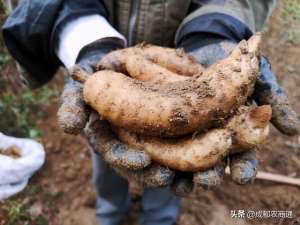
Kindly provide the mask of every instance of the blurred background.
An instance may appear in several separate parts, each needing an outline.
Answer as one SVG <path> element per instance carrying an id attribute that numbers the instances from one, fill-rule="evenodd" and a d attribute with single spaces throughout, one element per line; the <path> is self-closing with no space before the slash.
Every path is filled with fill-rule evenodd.
<path id="1" fill-rule="evenodd" d="M 94 213 L 95 196 L 90 182 L 91 174 L 91 164 L 88 150 L 82 138 L 64 134 L 57 125 L 56 114 L 59 103 L 59 97 L 63 83 L 63 76 L 60 72 L 51 83 L 39 89 L 32 91 L 25 88 L 18 76 L 16 65 L 6 50 L 1 37 L 0 38 L 0 127 L 2 132 L 8 135 L 33 138 L 43 143 L 47 153 L 47 160 L 45 166 L 32 178 L 30 183 L 23 193 L 7 201 L 0 204 L 0 225 L 96 225 Z M 182 225 L 251 225 L 271 225 L 275 224 L 286 225 L 300 225 L 300 188 L 269 182 L 256 180 L 254 184 L 242 187 L 232 183 L 230 179 L 226 179 L 221 187 L 207 191 L 198 188 L 187 198 L 183 199 L 182 209 L 177 224 Z M 269 57 L 274 71 L 288 94 L 292 106 L 300 116 L 300 0 L 280 0 L 267 26 L 264 30 L 263 53 Z M 259 157 L 261 170 L 300 178 L 300 137 L 284 137 L 273 128 L 268 142 L 260 148 Z M 263 219 L 247 220 L 231 218 L 231 210 L 283 210 L 293 211 L 294 219 Z M 137 224 L 136 219 L 137 212 L 140 210 L 139 199 L 140 188 L 132 184 L 132 190 L 134 201 L 131 212 L 124 224 Z M 8 14 L 8 10 L 4 8 L 4 1 L 0 0 L 0 20 L 2 25 Z"/>

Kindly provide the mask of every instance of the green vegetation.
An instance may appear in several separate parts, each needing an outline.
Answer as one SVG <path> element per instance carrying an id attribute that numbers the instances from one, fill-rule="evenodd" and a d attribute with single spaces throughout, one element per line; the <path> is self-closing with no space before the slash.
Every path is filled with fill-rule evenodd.
<path id="1" fill-rule="evenodd" d="M 58 96 L 58 89 L 52 85 L 51 86 L 45 86 L 36 90 L 29 90 L 24 88 L 21 83 L 15 63 L 11 56 L 8 53 L 5 47 L 1 35 L 0 38 L 0 127 L 0 131 L 6 133 L 4 134 L 20 137 L 27 137 L 34 138 L 38 137 L 43 133 L 36 127 L 36 122 L 42 114 L 42 109 L 46 106 L 50 104 L 52 99 Z M 11 225 L 48 225 L 49 223 L 47 218 L 43 214 L 35 215 L 32 214 L 31 209 L 32 205 L 38 200 L 36 196 L 42 190 L 30 184 L 24 191 L 24 192 L 8 200 L 4 203 L 0 203 L 0 224 Z M 2 25 L 8 13 L 4 6 L 4 1 L 0 0 L 0 24 Z"/>
<path id="2" fill-rule="evenodd" d="M 25 137 L 36 138 L 41 135 L 41 131 L 36 126 L 36 121 L 41 115 L 41 109 L 49 104 L 52 98 L 57 96 L 58 92 L 56 88 L 50 88 L 48 85 L 36 90 L 26 90 L 21 84 L 17 69 L 13 59 L 8 53 L 0 35 L 0 125 L 1 131 L 8 135 L 20 137 Z M 0 23 L 2 24 L 7 16 L 4 5 L 4 1 L 0 0 Z"/>
<path id="3" fill-rule="evenodd" d="M 1 22 L 6 16 L 7 18 L 8 13 L 9 14 L 5 6 L 5 0 L 0 0 L 0 8 L 1 16 L 0 14 Z"/>
<path id="4" fill-rule="evenodd" d="M 299 45 L 300 43 L 300 33 L 299 31 L 296 31 L 292 32 L 288 32 L 288 34 L 287 41 L 292 44 L 295 45 Z"/>
<path id="5" fill-rule="evenodd" d="M 28 186 L 22 194 L 11 199 L 5 202 L 1 208 L 1 203 L 0 206 L 0 217 L 1 215 L 1 210 L 5 216 L 6 218 L 5 225 L 47 225 L 49 224 L 47 219 L 42 213 L 44 212 L 40 212 L 36 215 L 33 215 L 36 213 L 31 213 L 30 207 L 34 204 L 36 192 L 37 191 L 35 187 L 33 186 Z M 0 222 L 1 224 L 1 220 L 0 218 Z"/>
<path id="6" fill-rule="evenodd" d="M 9 201 L 3 208 L 4 211 L 6 211 L 8 219 L 7 224 L 8 225 L 13 225 L 17 223 L 18 221 L 22 221 L 25 224 L 30 224 L 28 223 L 31 219 L 30 213 L 26 210 L 26 205 L 24 201 L 20 200 L 16 200 L 14 201 Z"/>
<path id="7" fill-rule="evenodd" d="M 10 55 L 7 52 L 4 47 L 4 45 L 1 35 L 0 38 L 0 71 L 1 69 L 1 72 L 4 67 L 11 59 Z M 2 0 L 0 0 L 0 25 L 2 25 L 7 16 L 4 5 L 4 1 Z"/>
<path id="8" fill-rule="evenodd" d="M 8 135 L 20 137 L 25 137 L 36 138 L 41 135 L 41 131 L 38 130 L 36 126 L 36 122 L 42 114 L 41 112 L 43 107 L 47 106 L 53 98 L 58 96 L 58 89 L 54 87 L 44 86 L 42 88 L 35 90 L 28 90 L 22 86 L 15 63 L 5 49 L 0 40 L 0 50 L 4 50 L 0 54 L 0 125 L 1 131 Z"/>
<path id="9" fill-rule="evenodd" d="M 293 45 L 299 45 L 300 43 L 300 29 L 299 31 L 300 23 L 300 0 L 288 0 L 284 2 L 283 8 L 282 10 L 283 16 L 285 20 L 286 25 L 291 24 L 291 21 L 293 25 L 294 24 L 287 32 L 286 35 L 287 41 Z"/>
<path id="10" fill-rule="evenodd" d="M 36 124 L 36 120 L 42 115 L 41 111 L 41 107 L 49 105 L 50 99 L 58 95 L 57 90 L 49 88 L 47 85 L 41 88 L 34 91 L 28 90 L 18 95 L 15 94 L 11 91 L 7 91 L 1 95 L 0 104 L 0 126 L 6 134 L 21 137 L 25 137 L 36 138 L 41 135 L 41 131 L 37 129 Z"/>
<path id="11" fill-rule="evenodd" d="M 288 2 L 287 0 L 283 9 L 283 13 L 285 17 L 290 16 L 294 19 L 300 21 L 300 0 L 288 0 Z"/>
<path id="12" fill-rule="evenodd" d="M 9 55 L 5 52 L 1 52 L 0 55 L 0 70 L 2 70 L 6 64 L 10 62 L 11 58 L 10 55 Z"/>

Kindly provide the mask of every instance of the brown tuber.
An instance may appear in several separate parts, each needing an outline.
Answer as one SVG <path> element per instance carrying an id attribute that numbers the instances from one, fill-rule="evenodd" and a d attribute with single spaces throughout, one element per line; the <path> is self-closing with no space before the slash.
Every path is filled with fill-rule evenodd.
<path id="1" fill-rule="evenodd" d="M 71 73 L 74 79 L 84 84 L 83 93 L 85 102 L 98 112 L 102 121 L 107 120 L 106 124 L 114 129 L 116 136 L 110 130 L 110 135 L 98 132 L 97 136 L 104 147 L 105 157 L 112 162 L 116 158 L 109 154 L 110 145 L 118 143 L 118 139 L 125 144 L 126 155 L 131 152 L 146 153 L 150 156 L 152 161 L 168 168 L 183 171 L 202 171 L 214 166 L 228 155 L 234 153 L 249 150 L 255 148 L 265 140 L 269 132 L 269 123 L 272 113 L 271 107 L 267 105 L 256 107 L 244 106 L 248 98 L 252 93 L 259 74 L 259 51 L 260 35 L 256 34 L 247 41 L 240 42 L 230 55 L 230 56 L 205 69 L 191 56 L 185 54 L 183 50 L 177 50 L 149 45 L 141 45 L 112 52 L 105 56 L 98 64 L 99 71 L 92 75 L 88 75 L 78 67 L 74 67 Z M 136 168 L 140 167 L 139 162 L 134 157 L 133 163 Z M 125 159 L 117 165 L 126 165 Z"/>
<path id="2" fill-rule="evenodd" d="M 104 118 L 114 125 L 134 132 L 153 136 L 168 137 L 176 137 L 191 133 L 198 129 L 207 129 L 218 125 L 231 114 L 240 106 L 244 104 L 253 91 L 255 83 L 259 73 L 258 54 L 258 50 L 260 39 L 260 35 L 254 35 L 248 42 L 242 41 L 233 51 L 230 56 L 222 60 L 205 70 L 200 74 L 198 73 L 186 80 L 169 83 L 154 83 L 136 80 L 120 73 L 105 70 L 97 72 L 91 76 L 85 75 L 83 71 L 78 69 L 73 72 L 73 77 L 79 81 L 85 81 L 83 95 L 86 102 L 93 108 Z"/>
<path id="3" fill-rule="evenodd" d="M 184 76 L 192 76 L 204 70 L 194 57 L 185 53 L 183 49 L 174 49 L 145 44 L 141 44 L 134 47 L 114 51 L 108 54 L 101 60 L 97 66 L 98 70 L 112 70 L 116 72 L 127 73 L 126 63 L 131 57 L 139 55 L 148 60 L 162 67 L 167 69 L 172 72 Z"/>
<path id="4" fill-rule="evenodd" d="M 195 137 L 187 137 L 176 139 L 164 139 L 160 138 L 143 136 L 131 133 L 121 129 L 115 129 L 116 132 L 120 140 L 124 143 L 132 147 L 145 151 L 151 156 L 152 160 L 173 169 L 184 171 L 196 171 L 208 169 L 213 166 L 227 155 L 234 152 L 248 150 L 252 149 L 263 142 L 267 137 L 269 133 L 269 127 L 268 125 L 271 118 L 271 107 L 268 105 L 252 108 L 244 106 L 240 108 L 238 114 L 232 117 L 224 128 L 219 128 L 213 129 L 203 134 L 198 135 Z"/>

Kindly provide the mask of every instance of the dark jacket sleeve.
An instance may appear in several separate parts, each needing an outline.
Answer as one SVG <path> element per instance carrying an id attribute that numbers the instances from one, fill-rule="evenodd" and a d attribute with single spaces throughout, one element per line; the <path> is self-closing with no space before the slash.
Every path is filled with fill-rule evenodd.
<path id="1" fill-rule="evenodd" d="M 184 20 L 177 31 L 175 42 L 177 46 L 181 41 L 194 34 L 207 34 L 210 36 L 214 35 L 215 37 L 227 39 L 235 42 L 239 42 L 243 39 L 247 39 L 254 33 L 261 30 L 272 11 L 276 3 L 276 0 L 263 0 L 265 1 L 257 0 L 196 0 L 192 2 L 191 12 Z"/>
<path id="2" fill-rule="evenodd" d="M 81 16 L 86 15 L 98 14 L 106 17 L 106 11 L 102 2 L 98 0 L 23 0 L 8 18 L 2 28 L 4 41 L 10 53 L 18 62 L 23 68 L 27 74 L 25 78 L 31 87 L 37 87 L 45 83 L 51 79 L 61 64 L 55 53 L 55 49 L 57 45 L 58 36 L 59 32 L 66 23 Z"/>

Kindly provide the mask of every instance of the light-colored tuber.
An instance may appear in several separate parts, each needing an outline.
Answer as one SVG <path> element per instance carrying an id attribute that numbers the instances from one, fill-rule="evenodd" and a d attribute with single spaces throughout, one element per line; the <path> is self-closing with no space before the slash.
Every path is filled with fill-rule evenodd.
<path id="1" fill-rule="evenodd" d="M 260 35 L 258 34 L 246 41 L 241 41 L 229 56 L 206 69 L 199 65 L 194 58 L 184 53 L 184 51 L 148 45 L 142 45 L 112 52 L 103 58 L 97 67 L 102 70 L 90 76 L 78 67 L 74 67 L 71 73 L 74 79 L 84 83 L 83 94 L 85 102 L 98 112 L 103 120 L 107 120 L 113 128 L 121 142 L 126 144 L 127 148 L 122 154 L 130 155 L 131 151 L 148 154 L 154 162 L 172 169 L 192 172 L 206 170 L 212 167 L 230 154 L 255 148 L 265 140 L 269 132 L 269 123 L 272 112 L 270 105 L 255 107 L 244 106 L 248 98 L 252 93 L 259 74 L 259 51 Z M 122 157 L 116 156 L 105 153 L 105 159 L 116 162 L 115 158 L 122 159 L 119 164 L 125 164 Z M 107 139 L 103 146 L 113 147 L 106 143 L 114 144 L 110 135 L 100 134 Z M 139 167 L 138 160 L 133 159 L 134 167 Z"/>
<path id="2" fill-rule="evenodd" d="M 180 75 L 169 70 L 147 59 L 141 55 L 137 54 L 127 58 L 125 63 L 126 71 L 128 72 L 129 76 L 133 78 L 141 81 L 150 82 L 156 84 L 164 84 L 172 82 L 183 81 L 185 81 L 188 77 Z"/>
<path id="3" fill-rule="evenodd" d="M 183 49 L 175 49 L 156 46 L 152 45 L 147 45 L 141 44 L 134 47 L 114 51 L 108 54 L 101 60 L 97 66 L 98 70 L 110 70 L 127 74 L 126 61 L 132 57 L 137 55 L 141 56 L 146 59 L 151 61 L 156 64 L 182 76 L 193 76 L 199 73 L 204 70 L 194 57 L 185 53 Z"/>
<path id="4" fill-rule="evenodd" d="M 271 116 L 271 107 L 268 105 L 252 108 L 242 106 L 239 110 L 238 114 L 232 117 L 224 128 L 213 129 L 203 134 L 194 137 L 188 137 L 177 139 L 165 139 L 138 135 L 130 133 L 125 130 L 116 128 L 115 130 L 121 141 L 132 147 L 145 151 L 151 156 L 152 160 L 173 169 L 184 171 L 196 171 L 208 169 L 213 166 L 219 161 L 229 154 L 233 152 L 249 150 L 260 144 L 267 138 L 269 131 L 269 123 Z"/>
<path id="5" fill-rule="evenodd" d="M 85 101 L 103 117 L 116 126 L 141 134 L 164 137 L 176 137 L 191 133 L 198 129 L 207 129 L 216 126 L 236 110 L 239 106 L 244 104 L 248 96 L 250 96 L 253 90 L 255 82 L 259 74 L 258 52 L 258 48 L 260 40 L 260 35 L 254 35 L 248 42 L 243 41 L 237 46 L 229 57 L 213 65 L 207 69 L 200 75 L 196 75 L 186 80 L 164 84 L 156 84 L 145 82 L 135 80 L 121 73 L 117 73 L 112 71 L 100 71 L 91 76 L 85 76 L 83 71 L 77 69 L 73 74 L 74 79 L 83 81 L 86 79 L 83 92 Z"/>

